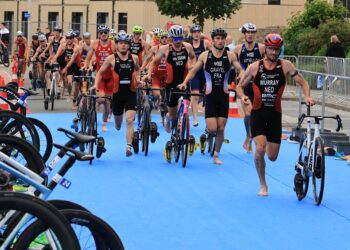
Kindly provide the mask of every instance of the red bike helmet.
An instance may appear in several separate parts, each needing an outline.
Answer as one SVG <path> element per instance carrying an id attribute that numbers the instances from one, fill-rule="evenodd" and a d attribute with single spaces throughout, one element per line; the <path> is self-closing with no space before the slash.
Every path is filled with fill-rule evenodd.
<path id="1" fill-rule="evenodd" d="M 274 33 L 272 33 L 268 34 L 265 38 L 265 43 L 264 41 L 265 46 L 282 47 L 283 45 L 283 41 L 282 37 L 278 34 Z"/>

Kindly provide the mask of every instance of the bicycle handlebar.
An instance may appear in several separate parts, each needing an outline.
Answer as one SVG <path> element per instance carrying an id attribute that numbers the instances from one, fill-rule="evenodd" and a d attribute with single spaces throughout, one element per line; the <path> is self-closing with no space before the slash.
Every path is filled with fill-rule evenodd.
<path id="1" fill-rule="evenodd" d="M 333 116 L 314 116 L 310 115 L 311 111 L 311 106 L 306 104 L 305 102 L 301 102 L 301 104 L 305 104 L 307 107 L 307 114 L 305 114 L 303 113 L 298 119 L 298 126 L 297 124 L 296 130 L 299 130 L 304 119 L 305 118 L 314 118 L 317 123 L 319 123 L 320 120 L 329 119 L 335 119 L 337 122 L 337 126 L 336 130 L 337 132 L 341 130 L 339 129 L 343 129 L 342 121 L 339 115 Z"/>

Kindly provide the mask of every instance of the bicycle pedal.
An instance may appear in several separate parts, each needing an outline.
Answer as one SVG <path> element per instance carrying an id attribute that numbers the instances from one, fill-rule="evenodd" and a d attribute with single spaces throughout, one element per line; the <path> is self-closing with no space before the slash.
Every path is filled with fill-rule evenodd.
<path id="1" fill-rule="evenodd" d="M 294 191 L 295 191 L 298 198 L 298 200 L 300 200 L 304 198 L 303 185 L 303 177 L 300 173 L 296 173 L 294 179 Z"/>
<path id="2" fill-rule="evenodd" d="M 229 144 L 230 143 L 229 139 L 224 139 L 223 143 L 224 141 L 224 143 Z"/>

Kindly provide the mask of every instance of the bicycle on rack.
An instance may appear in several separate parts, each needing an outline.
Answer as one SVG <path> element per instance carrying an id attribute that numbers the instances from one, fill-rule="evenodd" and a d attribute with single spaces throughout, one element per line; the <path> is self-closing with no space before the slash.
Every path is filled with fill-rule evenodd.
<path id="1" fill-rule="evenodd" d="M 37 95 L 38 93 L 25 88 L 20 88 L 24 92 L 21 97 L 13 88 L 2 86 L 4 87 L 0 87 L 0 92 L 6 93 L 9 98 L 9 100 L 2 96 L 0 96 L 0 100 L 1 100 L 7 103 L 12 111 L 17 111 L 24 116 L 26 116 L 26 109 L 27 105 L 26 100 L 29 96 Z M 47 126 L 39 120 L 31 117 L 26 117 L 32 125 L 33 125 L 37 132 L 38 140 L 37 138 L 39 144 L 38 148 L 45 162 L 48 160 L 52 151 L 52 143 L 53 141 L 51 133 Z M 16 124 L 16 119 L 5 125 L 9 128 Z M 4 132 L 9 131 L 5 129 Z"/>
<path id="2" fill-rule="evenodd" d="M 71 182 L 64 177 L 68 170 L 73 166 L 76 161 L 89 161 L 93 156 L 73 149 L 74 146 L 80 143 L 86 143 L 96 138 L 79 134 L 63 129 L 58 129 L 67 135 L 71 139 L 64 145 L 53 144 L 60 150 L 57 154 L 43 171 L 39 171 L 45 167 L 40 160 L 40 156 L 34 152 L 35 150 L 31 145 L 14 137 L 5 135 L 5 136 L 0 135 L 1 141 L 3 141 L 2 148 L 0 152 L 1 159 L 0 164 L 0 168 L 4 170 L 29 185 L 27 193 L 33 194 L 45 200 L 59 183 L 66 188 L 70 188 Z M 118 236 L 108 224 L 79 205 L 70 202 L 60 201 L 49 202 L 60 209 L 69 209 L 71 210 L 61 210 L 72 226 L 75 225 L 79 227 L 75 232 L 79 238 L 80 245 L 85 247 L 95 243 L 97 249 L 123 249 L 123 245 Z M 1 210 L 1 215 L 5 214 L 0 220 L 0 226 L 6 230 L 2 233 L 2 246 L 9 246 L 13 241 L 16 249 L 25 249 L 41 235 L 49 226 L 37 221 L 29 225 L 28 224 L 32 216 L 10 212 L 6 210 Z M 68 159 L 53 177 L 51 181 L 47 186 L 43 184 L 52 170 L 66 154 Z M 31 168 L 30 170 L 12 158 L 13 151 L 17 151 L 28 160 L 26 165 Z M 55 237 L 52 237 L 51 234 L 46 232 L 44 236 L 46 245 L 50 244 L 51 247 L 56 245 Z M 17 231 L 25 225 L 24 230 L 14 242 Z M 87 228 L 89 232 L 88 234 L 83 232 L 82 227 Z M 42 172 L 40 176 L 36 173 Z M 72 248 L 62 248 L 66 250 Z M 40 168 L 32 168 L 37 166 Z"/>
<path id="3" fill-rule="evenodd" d="M 73 127 L 76 132 L 87 135 L 94 136 L 96 139 L 88 143 L 88 150 L 89 154 L 93 155 L 94 151 L 94 144 L 96 144 L 96 157 L 100 158 L 103 153 L 106 152 L 105 146 L 105 141 L 102 136 L 98 136 L 97 125 L 97 116 L 96 105 L 97 99 L 111 99 L 111 96 L 101 96 L 95 95 L 95 93 L 89 90 L 92 85 L 93 87 L 93 76 L 89 75 L 86 71 L 82 71 L 82 76 L 72 76 L 76 80 L 81 80 L 82 84 L 81 85 L 80 93 L 77 98 L 77 117 L 73 119 Z M 85 152 L 85 144 L 80 144 L 80 150 Z M 80 124 L 80 131 L 79 128 L 79 122 Z M 90 163 L 91 165 L 92 161 L 91 159 Z"/>
<path id="4" fill-rule="evenodd" d="M 59 71 L 60 67 L 58 63 L 53 63 L 51 66 L 51 82 L 49 92 L 47 97 L 44 97 L 44 106 L 45 110 L 48 110 L 49 106 L 49 103 L 51 103 L 51 110 L 55 109 L 54 108 L 54 104 L 55 98 L 57 99 L 61 98 L 60 97 L 58 89 L 58 83 L 56 79 L 56 72 Z"/>
<path id="5" fill-rule="evenodd" d="M 8 50 L 7 46 L 0 40 L 0 64 L 2 64 L 6 67 L 9 67 L 10 63 L 9 57 Z"/>
<path id="6" fill-rule="evenodd" d="M 188 152 L 191 156 L 194 152 L 196 143 L 194 136 L 190 134 L 190 118 L 188 108 L 189 110 L 190 100 L 191 96 L 204 96 L 200 93 L 190 93 L 188 89 L 184 92 L 177 92 L 172 89 L 170 91 L 170 98 L 173 94 L 180 95 L 180 106 L 177 113 L 177 118 L 174 124 L 172 124 L 171 139 L 165 144 L 164 154 L 166 161 L 170 163 L 172 159 L 172 149 L 174 152 L 175 162 L 178 162 L 181 154 L 182 164 L 183 167 L 186 167 Z"/>
<path id="7" fill-rule="evenodd" d="M 135 154 L 139 152 L 139 141 L 143 142 L 142 143 L 142 151 L 147 157 L 149 149 L 149 138 L 153 144 L 159 135 L 157 125 L 156 123 L 151 121 L 151 113 L 154 108 L 154 98 L 152 94 L 152 90 L 160 90 L 160 88 L 151 88 L 149 83 L 146 83 L 146 87 L 142 88 L 138 88 L 138 91 L 143 91 L 142 98 L 142 104 L 140 105 L 142 108 L 140 112 L 141 116 L 138 122 L 138 126 L 137 131 L 134 132 L 133 141 L 132 143 Z M 139 93 L 139 97 L 141 97 L 141 93 Z"/>
<path id="8" fill-rule="evenodd" d="M 294 190 L 299 201 L 306 197 L 308 190 L 310 177 L 312 178 L 313 192 L 315 204 L 320 206 L 323 196 L 325 181 L 325 156 L 323 140 L 320 134 L 320 121 L 326 119 L 335 119 L 337 122 L 336 132 L 342 129 L 342 122 L 339 115 L 333 116 L 315 116 L 311 115 L 311 107 L 307 104 L 307 115 L 303 114 L 299 117 L 299 121 L 296 130 L 300 129 L 301 125 L 305 118 L 307 119 L 307 130 L 302 137 L 301 135 L 298 157 L 295 166 L 296 173 L 294 177 Z M 312 136 L 312 127 L 314 127 L 314 131 Z M 310 119 L 315 119 L 313 124 Z M 304 101 L 302 104 L 306 104 Z"/>

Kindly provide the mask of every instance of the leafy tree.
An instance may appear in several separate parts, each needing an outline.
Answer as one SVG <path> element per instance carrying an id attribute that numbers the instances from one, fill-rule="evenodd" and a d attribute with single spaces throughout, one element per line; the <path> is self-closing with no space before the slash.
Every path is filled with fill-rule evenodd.
<path id="1" fill-rule="evenodd" d="M 317 44 L 320 42 L 325 42 L 323 35 L 318 30 L 320 25 L 331 20 L 338 20 L 338 24 L 346 22 L 344 19 L 347 10 L 340 1 L 336 1 L 334 5 L 328 3 L 327 0 L 311 0 L 306 2 L 304 11 L 296 14 L 289 21 L 288 28 L 284 30 L 283 35 L 286 46 L 286 54 L 301 54 L 311 55 L 317 52 L 323 44 Z M 335 33 L 336 27 L 327 26 L 329 29 L 327 33 Z M 306 44 L 304 44 L 305 38 L 306 40 Z M 318 48 L 314 46 L 319 45 Z"/>
<path id="2" fill-rule="evenodd" d="M 219 1 L 211 0 L 156 0 L 156 3 L 161 14 L 173 17 L 178 16 L 188 19 L 189 17 L 193 17 L 193 22 L 199 24 L 203 26 L 205 19 L 211 19 L 215 20 L 219 19 L 223 19 L 226 13 L 227 17 L 228 18 L 238 10 L 241 6 L 241 0 L 223 0 Z"/>

